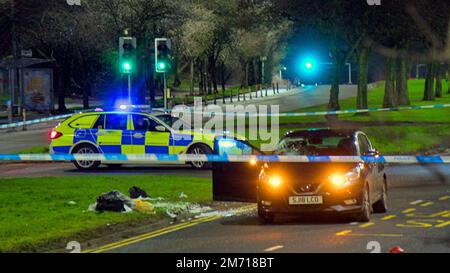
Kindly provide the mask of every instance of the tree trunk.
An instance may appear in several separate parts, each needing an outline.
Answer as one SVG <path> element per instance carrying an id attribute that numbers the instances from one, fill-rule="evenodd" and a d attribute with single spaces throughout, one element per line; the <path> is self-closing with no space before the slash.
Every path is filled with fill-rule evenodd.
<path id="1" fill-rule="evenodd" d="M 202 63 L 200 60 L 198 63 L 198 71 L 199 75 L 198 73 L 199 79 L 199 94 L 202 95 L 203 95 L 203 88 L 204 84 L 203 69 Z"/>
<path id="2" fill-rule="evenodd" d="M 442 78 L 441 65 L 440 63 L 436 63 L 435 65 L 436 69 L 436 80 L 435 93 L 435 97 L 437 97 L 441 98 L 443 94 L 442 93 Z"/>
<path id="3" fill-rule="evenodd" d="M 255 84 L 259 84 L 259 71 L 258 62 L 255 58 L 253 61 L 253 65 L 254 77 Z"/>
<path id="4" fill-rule="evenodd" d="M 450 94 L 450 63 L 447 63 L 446 68 L 446 78 L 448 89 L 447 94 Z"/>
<path id="5" fill-rule="evenodd" d="M 384 96 L 383 107 L 388 108 L 397 106 L 396 102 L 395 87 L 394 70 L 395 64 L 395 60 L 391 58 L 386 58 L 385 77 L 385 91 Z"/>
<path id="6" fill-rule="evenodd" d="M 429 101 L 434 100 L 434 89 L 433 91 L 434 83 L 434 67 L 433 63 L 429 63 L 428 65 L 427 63 L 427 69 L 425 81 L 424 95 L 423 100 L 425 101 Z"/>
<path id="7" fill-rule="evenodd" d="M 83 90 L 83 109 L 89 109 L 89 100 L 90 90 L 92 85 L 89 83 L 88 83 L 84 85 Z"/>
<path id="8" fill-rule="evenodd" d="M 331 84 L 330 95 L 329 99 L 328 110 L 334 111 L 340 109 L 339 100 L 339 87 L 341 74 L 343 67 L 344 63 L 345 62 L 337 58 L 335 58 L 335 61 L 333 67 L 332 83 Z"/>
<path id="9" fill-rule="evenodd" d="M 179 77 L 180 72 L 179 65 L 176 57 L 173 61 L 173 66 L 172 71 L 174 71 L 174 76 L 173 87 L 177 87 L 180 86 L 181 82 L 180 78 Z"/>
<path id="10" fill-rule="evenodd" d="M 401 57 L 397 59 L 396 70 L 396 89 L 397 99 L 398 105 L 403 105 L 401 106 L 410 105 L 410 101 L 408 89 L 408 78 L 409 74 L 408 63 L 406 57 Z"/>
<path id="11" fill-rule="evenodd" d="M 194 61 L 193 58 L 190 62 L 190 85 L 189 94 L 192 96 L 194 93 Z"/>
<path id="12" fill-rule="evenodd" d="M 367 89 L 368 75 L 368 63 L 369 49 L 366 47 L 362 47 L 358 53 L 358 75 L 357 98 L 357 109 L 367 109 L 368 107 Z"/>
<path id="13" fill-rule="evenodd" d="M 58 112 L 60 112 L 62 113 L 67 111 L 67 109 L 65 105 L 65 80 L 64 69 L 62 66 L 58 66 L 57 69 L 57 79 L 58 79 L 57 83 L 58 89 L 57 87 L 58 101 Z"/>
<path id="14" fill-rule="evenodd" d="M 225 72 L 225 64 L 222 62 L 220 66 L 221 66 L 220 73 L 221 82 L 221 86 L 223 99 L 224 102 L 225 94 L 226 87 Z"/>
<path id="15" fill-rule="evenodd" d="M 249 64 L 248 60 L 245 64 L 245 86 L 248 87 L 249 85 Z"/>

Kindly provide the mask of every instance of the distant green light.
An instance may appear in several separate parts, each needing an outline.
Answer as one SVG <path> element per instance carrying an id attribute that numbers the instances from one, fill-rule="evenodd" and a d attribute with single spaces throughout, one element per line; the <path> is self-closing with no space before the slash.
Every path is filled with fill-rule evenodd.
<path id="1" fill-rule="evenodd" d="M 311 69 L 313 65 L 312 64 L 311 62 L 306 62 L 305 65 L 306 69 Z"/>
<path id="2" fill-rule="evenodd" d="M 127 62 L 126 61 L 123 65 L 124 70 L 126 71 L 130 71 L 131 69 L 131 64 Z"/>
<path id="3" fill-rule="evenodd" d="M 158 62 L 158 69 L 161 70 L 165 70 L 166 68 L 166 64 L 163 62 Z"/>

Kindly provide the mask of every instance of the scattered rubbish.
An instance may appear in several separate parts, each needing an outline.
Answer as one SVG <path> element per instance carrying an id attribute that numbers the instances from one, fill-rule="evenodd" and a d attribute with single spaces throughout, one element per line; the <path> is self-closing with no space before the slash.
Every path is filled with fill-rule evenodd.
<path id="1" fill-rule="evenodd" d="M 166 210 L 166 213 L 170 218 L 175 219 L 176 219 L 177 215 L 177 214 L 174 213 L 169 210 Z"/>
<path id="2" fill-rule="evenodd" d="M 188 196 L 183 192 L 182 191 L 179 195 L 179 198 L 188 198 Z"/>
<path id="3" fill-rule="evenodd" d="M 107 211 L 122 212 L 128 212 L 133 210 L 131 209 L 134 205 L 133 200 L 118 191 L 110 191 L 112 192 L 101 194 L 97 199 L 95 210 L 99 212 Z"/>
<path id="4" fill-rule="evenodd" d="M 145 198 L 149 197 L 145 191 L 140 188 L 136 186 L 134 186 L 129 189 L 130 198 L 131 197 L 132 199 L 141 198 Z"/>
<path id="5" fill-rule="evenodd" d="M 142 189 L 136 186 L 134 186 L 129 189 L 130 197 L 127 196 L 116 190 L 106 193 L 104 193 L 97 198 L 96 203 L 90 205 L 88 211 L 104 212 L 105 211 L 120 212 L 125 213 L 134 211 L 147 214 L 156 214 L 157 211 L 165 212 L 171 219 L 172 223 L 177 222 L 180 215 L 185 216 L 184 218 L 188 217 L 188 221 L 192 220 L 192 216 L 197 217 L 197 215 L 201 215 L 212 211 L 210 207 L 183 201 L 174 202 L 166 201 L 161 197 L 152 198 Z M 179 197 L 185 199 L 189 197 L 184 192 L 180 192 Z M 69 201 L 68 204 L 75 205 L 75 201 Z"/>
<path id="6" fill-rule="evenodd" d="M 151 214 L 155 214 L 156 212 L 154 206 L 149 202 L 143 199 L 139 198 L 135 199 L 133 199 L 133 200 L 135 204 L 135 210 L 142 213 Z"/>
<path id="7" fill-rule="evenodd" d="M 73 205 L 71 206 L 78 204 L 74 201 L 70 201 L 66 202 L 66 204 L 71 205 Z"/>

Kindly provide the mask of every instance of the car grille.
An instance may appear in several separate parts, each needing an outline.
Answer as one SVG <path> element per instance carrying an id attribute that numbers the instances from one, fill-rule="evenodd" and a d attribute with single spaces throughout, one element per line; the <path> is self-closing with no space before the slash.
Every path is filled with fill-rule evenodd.
<path id="1" fill-rule="evenodd" d="M 311 182 L 296 182 L 291 185 L 293 190 L 298 193 L 306 193 L 315 192 L 319 186 L 320 184 L 321 183 Z"/>

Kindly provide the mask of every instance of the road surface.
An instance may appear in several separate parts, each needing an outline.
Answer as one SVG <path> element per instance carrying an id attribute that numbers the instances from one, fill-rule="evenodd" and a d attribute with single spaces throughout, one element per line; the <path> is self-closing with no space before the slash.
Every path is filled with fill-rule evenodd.
<path id="1" fill-rule="evenodd" d="M 330 85 L 322 85 L 317 87 L 313 86 L 307 86 L 301 89 L 294 89 L 276 96 L 260 98 L 244 102 L 238 102 L 235 98 L 234 103 L 248 104 L 252 103 L 260 105 L 284 105 L 280 111 L 285 112 L 299 109 L 300 108 L 324 104 L 328 102 Z M 60 121 L 51 121 L 44 124 L 29 126 L 29 131 L 21 131 L 21 128 L 17 128 L 15 132 L 7 132 L 7 130 L 0 130 L 0 153 L 17 153 L 23 150 L 39 146 L 44 146 L 49 144 L 48 133 Z M 356 86 L 352 85 L 342 85 L 340 89 L 340 99 L 356 96 Z M 40 129 L 31 129 L 37 125 Z"/>
<path id="2" fill-rule="evenodd" d="M 450 166 L 432 166 L 434 171 L 418 166 L 392 166 L 388 168 L 389 180 L 389 213 L 373 215 L 372 221 L 368 223 L 349 222 L 335 217 L 300 218 L 296 217 L 279 217 L 274 225 L 261 225 L 257 218 L 255 210 L 243 215 L 224 218 L 181 229 L 176 231 L 109 250 L 109 252 L 182 252 L 186 253 L 195 252 L 205 253 L 220 252 L 365 252 L 376 251 L 387 252 L 392 246 L 400 246 L 407 252 L 450 252 Z M 444 179 L 432 173 L 439 171 Z"/>

